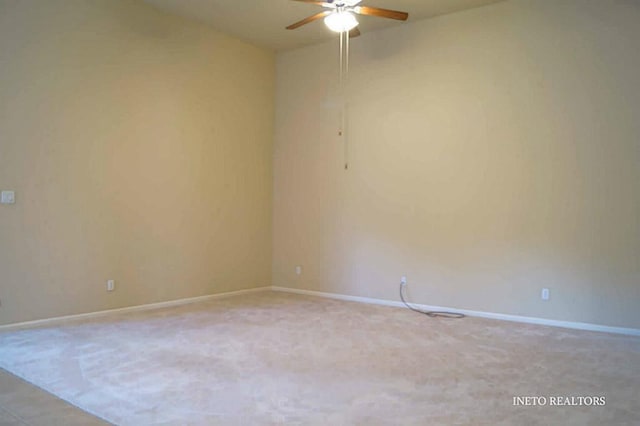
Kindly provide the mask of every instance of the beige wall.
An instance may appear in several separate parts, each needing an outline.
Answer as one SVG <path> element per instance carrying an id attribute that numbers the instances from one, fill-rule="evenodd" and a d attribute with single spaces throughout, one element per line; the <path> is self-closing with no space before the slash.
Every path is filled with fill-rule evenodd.
<path id="1" fill-rule="evenodd" d="M 0 207 L 0 324 L 141 304 L 268 285 L 271 272 L 271 232 L 273 104 L 275 73 L 274 54 L 218 33 L 198 24 L 173 17 L 137 1 L 117 0 L 0 0 L 0 188 L 16 190 L 18 204 Z M 107 278 L 118 281 L 115 293 L 105 292 Z"/>
<path id="2" fill-rule="evenodd" d="M 337 42 L 281 53 L 277 59 L 273 285 L 396 300 L 400 275 L 408 275 L 411 299 L 418 303 L 545 318 L 640 328 L 640 19 L 640 3 L 629 1 L 575 0 L 516 0 L 363 35 L 352 43 L 350 114 L 350 171 L 342 170 L 342 147 L 338 137 Z M 540 301 L 541 287 L 551 288 L 551 301 Z M 294 265 L 303 265 L 303 275 L 295 276 Z"/>

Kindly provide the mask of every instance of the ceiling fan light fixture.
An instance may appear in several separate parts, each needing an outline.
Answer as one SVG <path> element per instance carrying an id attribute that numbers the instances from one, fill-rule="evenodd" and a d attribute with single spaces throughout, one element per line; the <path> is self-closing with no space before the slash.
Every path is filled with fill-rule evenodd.
<path id="1" fill-rule="evenodd" d="M 331 14 L 327 16 L 324 20 L 326 26 L 331 30 L 335 32 L 347 32 L 353 29 L 359 24 L 355 17 L 352 13 L 345 11 L 339 11 Z"/>

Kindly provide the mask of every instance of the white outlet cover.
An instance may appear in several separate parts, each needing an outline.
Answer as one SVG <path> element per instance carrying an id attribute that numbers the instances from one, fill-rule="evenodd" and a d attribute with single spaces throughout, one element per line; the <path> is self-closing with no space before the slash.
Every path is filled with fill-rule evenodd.
<path id="1" fill-rule="evenodd" d="M 113 280 L 108 280 L 107 283 L 107 291 L 114 291 L 115 289 L 115 281 Z"/>
<path id="2" fill-rule="evenodd" d="M 295 271 L 297 275 L 301 275 L 302 271 L 302 267 L 300 266 L 296 266 L 295 269 Z"/>
<path id="3" fill-rule="evenodd" d="M 15 192 L 13 191 L 2 191 L 1 194 L 1 198 L 0 202 L 3 204 L 14 204 L 15 202 Z"/>
<path id="4" fill-rule="evenodd" d="M 550 296 L 550 292 L 548 288 L 543 288 L 541 292 L 541 299 L 546 301 L 549 300 Z"/>

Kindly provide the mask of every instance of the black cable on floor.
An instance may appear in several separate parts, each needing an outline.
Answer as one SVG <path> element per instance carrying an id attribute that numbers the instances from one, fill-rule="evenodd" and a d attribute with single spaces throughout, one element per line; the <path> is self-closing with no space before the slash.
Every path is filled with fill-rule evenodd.
<path id="1" fill-rule="evenodd" d="M 460 313 L 448 312 L 444 311 L 440 312 L 436 311 L 423 311 L 412 306 L 405 300 L 404 292 L 405 284 L 401 282 L 400 287 L 400 297 L 403 303 L 411 310 L 418 313 L 429 316 L 429 317 L 434 318 L 441 317 L 439 318 L 459 319 L 464 318 L 467 316 Z"/>

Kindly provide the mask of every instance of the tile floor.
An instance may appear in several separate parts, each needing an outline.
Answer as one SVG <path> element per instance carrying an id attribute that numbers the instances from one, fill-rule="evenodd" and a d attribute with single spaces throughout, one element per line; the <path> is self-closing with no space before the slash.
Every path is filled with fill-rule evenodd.
<path id="1" fill-rule="evenodd" d="M 101 426 L 109 424 L 26 382 L 0 368 L 0 426 Z"/>

